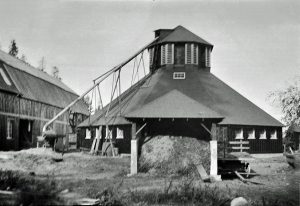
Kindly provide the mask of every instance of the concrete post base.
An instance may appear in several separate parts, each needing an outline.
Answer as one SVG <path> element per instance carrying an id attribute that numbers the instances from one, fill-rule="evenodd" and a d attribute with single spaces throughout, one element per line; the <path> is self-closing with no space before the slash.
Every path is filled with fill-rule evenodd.
<path id="1" fill-rule="evenodd" d="M 210 182 L 217 182 L 222 181 L 221 176 L 222 175 L 216 175 L 214 176 L 210 176 Z"/>
<path id="2" fill-rule="evenodd" d="M 132 141 L 131 139 L 131 160 L 130 175 L 133 175 L 138 173 L 138 141 L 137 139 L 133 139 Z"/>

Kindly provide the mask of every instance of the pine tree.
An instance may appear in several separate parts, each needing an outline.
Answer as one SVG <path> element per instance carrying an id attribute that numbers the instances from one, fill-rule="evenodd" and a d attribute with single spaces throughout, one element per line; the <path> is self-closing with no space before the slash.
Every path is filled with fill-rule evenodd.
<path id="1" fill-rule="evenodd" d="M 14 38 L 11 42 L 11 44 L 9 50 L 9 54 L 15 57 L 17 56 L 18 52 L 18 48 L 16 44 L 16 40 L 15 42 Z"/>

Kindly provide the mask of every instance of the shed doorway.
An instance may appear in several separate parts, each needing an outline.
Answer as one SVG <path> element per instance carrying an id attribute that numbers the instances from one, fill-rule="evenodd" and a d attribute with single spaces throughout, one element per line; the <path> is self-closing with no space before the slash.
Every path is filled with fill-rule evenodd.
<path id="1" fill-rule="evenodd" d="M 20 119 L 19 128 L 19 149 L 26 149 L 31 147 L 32 145 L 32 132 L 33 122 L 32 120 Z"/>

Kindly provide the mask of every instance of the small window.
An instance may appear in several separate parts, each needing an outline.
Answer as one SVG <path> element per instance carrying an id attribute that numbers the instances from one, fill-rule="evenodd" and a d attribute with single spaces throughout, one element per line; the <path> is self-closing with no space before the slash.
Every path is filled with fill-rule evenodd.
<path id="1" fill-rule="evenodd" d="M 275 129 L 272 131 L 271 132 L 270 137 L 271 135 L 270 139 L 277 139 L 277 131 Z"/>
<path id="2" fill-rule="evenodd" d="M 243 129 L 242 128 L 240 129 L 235 130 L 235 139 L 243 139 Z"/>
<path id="3" fill-rule="evenodd" d="M 91 139 L 91 131 L 88 129 L 86 129 L 86 132 L 85 139 Z"/>
<path id="4" fill-rule="evenodd" d="M 124 139 L 124 131 L 122 129 L 118 128 L 117 129 L 117 134 L 116 139 Z"/>
<path id="5" fill-rule="evenodd" d="M 0 68 L 0 73 L 5 83 L 9 86 L 11 86 L 12 85 L 9 79 L 2 68 Z"/>
<path id="6" fill-rule="evenodd" d="M 10 140 L 13 138 L 13 128 L 14 120 L 12 119 L 8 119 L 7 122 L 7 139 Z"/>
<path id="7" fill-rule="evenodd" d="M 264 129 L 260 131 L 259 135 L 259 139 L 267 139 L 266 134 L 266 130 Z"/>
<path id="8" fill-rule="evenodd" d="M 248 133 L 248 139 L 255 139 L 255 130 L 253 129 L 249 129 L 251 130 L 248 130 L 247 135 Z"/>
<path id="9" fill-rule="evenodd" d="M 173 75 L 173 79 L 185 79 L 185 72 L 174 72 Z"/>

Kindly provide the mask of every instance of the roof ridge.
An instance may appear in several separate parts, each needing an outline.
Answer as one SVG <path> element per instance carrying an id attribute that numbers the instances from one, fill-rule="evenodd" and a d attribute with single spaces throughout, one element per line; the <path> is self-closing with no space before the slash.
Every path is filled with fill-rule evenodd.
<path id="1" fill-rule="evenodd" d="M 0 61 L 2 61 L 13 68 L 21 71 L 31 75 L 35 77 L 45 81 L 64 90 L 64 91 L 69 92 L 76 95 L 78 94 L 74 91 L 63 82 L 52 76 L 46 72 L 44 72 L 40 70 L 32 65 L 25 62 L 16 57 L 12 56 L 0 49 L 0 54 L 4 55 L 9 60 L 6 60 L 0 57 Z M 24 68 L 25 69 L 20 68 L 16 65 L 14 64 L 21 64 L 22 66 L 27 68 L 27 70 Z M 46 78 L 42 77 L 43 75 L 45 76 L 46 75 L 50 80 L 49 82 Z M 39 73 L 41 76 L 39 76 L 32 73 L 34 72 Z M 32 70 L 32 72 L 28 71 L 28 70 Z M 11 61 L 16 61 L 15 63 Z"/>

